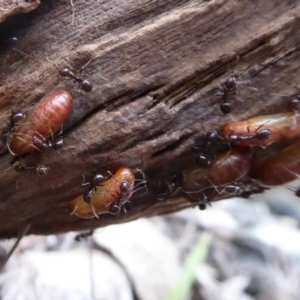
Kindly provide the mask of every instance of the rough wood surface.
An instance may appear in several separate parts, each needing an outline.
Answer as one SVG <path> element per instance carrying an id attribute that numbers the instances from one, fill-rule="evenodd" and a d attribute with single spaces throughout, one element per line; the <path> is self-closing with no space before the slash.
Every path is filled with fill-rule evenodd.
<path id="1" fill-rule="evenodd" d="M 64 126 L 65 147 L 58 152 L 51 150 L 29 155 L 25 159 L 51 167 L 51 171 L 46 177 L 38 177 L 33 174 L 14 172 L 8 163 L 13 159 L 5 146 L 1 147 L 0 200 L 0 237 L 14 236 L 28 222 L 33 222 L 29 233 L 45 234 L 98 227 L 130 220 L 175 211 L 192 205 L 184 196 L 158 202 L 156 198 L 157 182 L 182 171 L 185 167 L 195 164 L 195 155 L 192 149 L 208 131 L 218 130 L 229 121 L 240 120 L 253 116 L 280 112 L 286 109 L 286 100 L 299 92 L 300 76 L 300 58 L 300 5 L 299 1 L 287 0 L 250 1 L 222 0 L 202 1 L 194 0 L 138 1 L 134 0 L 72 1 L 47 0 L 43 2 L 35 12 L 6 20 L 0 28 L 1 41 L 0 58 L 1 126 L 5 126 L 5 120 L 10 109 L 26 110 L 39 101 L 42 96 L 58 88 L 70 90 L 76 98 L 74 107 Z M 66 208 L 69 200 L 82 193 L 82 174 L 108 170 L 114 171 L 121 166 L 139 167 L 144 170 L 148 178 L 149 192 L 143 196 L 134 195 L 129 212 L 117 216 L 103 215 L 98 219 L 84 220 L 70 215 Z M 233 73 L 241 81 L 236 98 L 231 101 L 233 112 L 225 116 L 220 111 L 220 85 Z M 58 73 L 58 67 L 70 65 L 76 70 L 89 61 L 82 74 L 93 82 L 93 91 L 87 94 L 81 94 L 75 82 L 61 78 Z M 5 42 L 14 34 L 19 38 L 18 43 L 13 46 Z M 217 194 L 216 199 L 225 197 Z"/>
<path id="2" fill-rule="evenodd" d="M 6 18 L 12 15 L 20 13 L 27 13 L 35 9 L 39 6 L 40 2 L 39 0 L 25 0 L 21 1 L 17 0 L 1 0 L 0 3 L 0 22 L 4 21 Z"/>

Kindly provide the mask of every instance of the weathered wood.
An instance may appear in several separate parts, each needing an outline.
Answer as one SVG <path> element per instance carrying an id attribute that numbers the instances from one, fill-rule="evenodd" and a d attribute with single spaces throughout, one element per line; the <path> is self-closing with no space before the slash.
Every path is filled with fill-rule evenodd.
<path id="1" fill-rule="evenodd" d="M 0 3 L 0 22 L 4 21 L 6 18 L 12 15 L 20 13 L 27 13 L 35 9 L 39 6 L 40 2 L 39 0 L 25 0 L 21 1 L 15 0 L 1 0 Z"/>
<path id="2" fill-rule="evenodd" d="M 254 115 L 275 113 L 286 110 L 286 100 L 299 92 L 300 76 L 299 48 L 300 44 L 300 1 L 283 0 L 253 1 L 218 0 L 208 1 L 187 0 L 151 1 L 74 1 L 74 8 L 71 1 L 43 1 L 36 11 L 27 15 L 17 16 L 12 33 L 19 37 L 19 42 L 13 47 L 2 41 L 0 64 L 1 126 L 5 126 L 5 122 L 9 109 L 28 109 L 45 94 L 59 88 L 69 89 L 76 98 L 73 110 L 64 126 L 65 146 L 58 152 L 51 150 L 29 155 L 24 159 L 51 167 L 51 171 L 46 177 L 38 177 L 33 174 L 16 173 L 8 164 L 12 159 L 5 146 L 1 147 L 0 200 L 0 237 L 14 236 L 28 222 L 32 222 L 30 233 L 45 234 L 98 227 L 178 210 L 192 205 L 186 198 L 180 197 L 158 202 L 155 195 L 158 181 L 180 173 L 185 167 L 195 164 L 193 148 L 206 132 L 219 129 L 229 121 L 245 119 Z M 70 215 L 66 208 L 69 200 L 82 193 L 82 174 L 109 170 L 113 172 L 121 166 L 140 167 L 146 172 L 149 184 L 149 192 L 143 196 L 134 196 L 129 212 L 117 216 L 103 215 L 98 219 L 84 220 Z M 234 73 L 240 81 L 237 99 L 232 99 L 233 112 L 225 117 L 219 110 L 221 99 L 217 94 L 223 82 Z M 89 61 L 82 74 L 93 82 L 93 91 L 87 94 L 81 94 L 76 83 L 60 78 L 58 68 L 70 65 L 76 70 Z M 215 199 L 225 197 L 217 194 Z"/>

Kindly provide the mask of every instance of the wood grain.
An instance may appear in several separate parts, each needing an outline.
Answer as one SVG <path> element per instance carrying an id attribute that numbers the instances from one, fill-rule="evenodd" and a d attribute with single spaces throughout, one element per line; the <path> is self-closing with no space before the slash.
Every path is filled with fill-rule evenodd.
<path id="1" fill-rule="evenodd" d="M 58 152 L 52 150 L 28 155 L 25 160 L 49 166 L 51 171 L 46 177 L 38 177 L 34 174 L 17 173 L 8 165 L 12 158 L 4 145 L 0 153 L 1 170 L 0 177 L 0 237 L 15 236 L 20 228 L 24 228 L 26 223 L 33 222 L 29 233 L 47 234 L 98 227 L 179 210 L 192 205 L 183 194 L 165 201 L 157 201 L 156 196 L 158 182 L 179 174 L 187 167 L 195 164 L 195 153 L 194 149 L 208 131 L 219 130 L 226 123 L 264 114 L 278 113 L 286 110 L 288 99 L 299 93 L 300 75 L 300 21 L 300 1 L 284 0 L 249 1 L 223 0 L 201 1 L 194 0 L 102 1 L 74 1 L 74 8 L 71 1 L 59 1 L 49 0 L 43 2 L 34 12 L 7 20 L 0 27 L 0 34 L 3 42 L 0 51 L 0 124 L 3 128 L 10 109 L 28 110 L 46 94 L 57 89 L 68 89 L 75 97 L 74 107 L 64 126 L 65 147 Z M 68 202 L 82 192 L 82 174 L 109 170 L 114 173 L 120 166 L 139 167 L 145 171 L 149 185 L 149 192 L 143 196 L 135 195 L 128 213 L 116 216 L 104 215 L 97 219 L 85 220 L 70 216 L 67 207 Z M 87 61 L 91 61 L 82 72 L 93 84 L 93 92 L 82 94 L 77 84 L 58 75 L 58 68 L 71 65 L 77 72 Z M 237 96 L 231 100 L 232 113 L 225 116 L 220 111 L 220 85 L 232 75 L 237 76 L 239 81 Z M 19 36 L 18 44 L 12 46 L 5 42 L 11 35 Z M 211 200 L 223 199 L 224 195 L 215 193 Z"/>

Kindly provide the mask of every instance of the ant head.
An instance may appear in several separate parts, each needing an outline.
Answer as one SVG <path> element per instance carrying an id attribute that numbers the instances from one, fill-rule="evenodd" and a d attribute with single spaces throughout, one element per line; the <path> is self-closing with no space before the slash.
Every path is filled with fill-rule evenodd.
<path id="1" fill-rule="evenodd" d="M 122 194 L 126 194 L 128 191 L 130 187 L 128 183 L 129 182 L 124 181 L 122 183 L 121 181 L 120 190 Z"/>
<path id="2" fill-rule="evenodd" d="M 101 173 L 97 173 L 92 179 L 92 186 L 94 186 L 94 187 L 101 184 L 102 183 L 107 180 L 107 177 L 105 176 Z"/>
<path id="3" fill-rule="evenodd" d="M 261 131 L 257 132 L 256 137 L 258 140 L 264 140 L 268 139 L 271 134 L 271 131 L 268 129 L 262 129 L 264 130 L 259 130 Z"/>
<path id="4" fill-rule="evenodd" d="M 227 79 L 224 83 L 224 87 L 228 90 L 231 90 L 236 88 L 237 80 L 238 79 L 234 76 L 231 76 L 231 77 Z"/>
<path id="5" fill-rule="evenodd" d="M 67 68 L 63 68 L 59 70 L 59 75 L 60 75 L 64 77 L 68 77 L 71 71 Z"/>
<path id="6" fill-rule="evenodd" d="M 63 136 L 60 136 L 56 138 L 53 143 L 53 148 L 56 150 L 60 149 L 61 148 L 62 148 L 64 141 L 64 140 Z"/>
<path id="7" fill-rule="evenodd" d="M 21 112 L 12 112 L 11 116 L 10 117 L 9 122 L 10 126 L 13 126 L 11 127 L 15 126 L 15 124 L 25 118 L 25 115 Z"/>
<path id="8" fill-rule="evenodd" d="M 209 167 L 210 161 L 209 155 L 208 155 L 205 153 L 200 153 L 197 158 L 197 165 L 202 168 L 205 168 Z"/>

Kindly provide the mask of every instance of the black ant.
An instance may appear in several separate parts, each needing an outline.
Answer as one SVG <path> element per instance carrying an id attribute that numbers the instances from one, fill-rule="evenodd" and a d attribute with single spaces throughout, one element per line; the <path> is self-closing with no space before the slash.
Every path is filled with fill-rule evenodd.
<path id="1" fill-rule="evenodd" d="M 222 95 L 223 101 L 223 102 L 220 106 L 220 110 L 225 114 L 227 114 L 231 112 L 231 108 L 229 102 L 228 104 L 228 99 L 231 94 L 235 93 L 237 84 L 237 79 L 235 76 L 231 76 L 225 81 L 221 89 L 222 89 L 223 97 Z"/>
<path id="2" fill-rule="evenodd" d="M 264 129 L 257 131 L 253 134 L 251 134 L 250 135 L 250 131 L 248 126 L 248 132 L 249 134 L 247 136 L 231 135 L 230 134 L 229 142 L 233 142 L 232 143 L 239 141 L 250 140 L 257 138 L 256 139 L 261 141 L 262 140 L 267 140 L 270 136 L 272 132 L 268 129 Z"/>
<path id="3" fill-rule="evenodd" d="M 14 132 L 15 132 L 15 128 L 19 122 L 23 120 L 25 117 L 26 116 L 22 113 L 18 111 L 16 112 L 11 111 L 11 115 L 9 119 L 7 121 L 7 127 L 4 127 L 1 134 L 1 141 L 5 144 L 9 143 L 8 142 L 8 139 L 11 139 Z"/>
<path id="4" fill-rule="evenodd" d="M 160 180 L 159 183 L 158 193 L 156 195 L 157 200 L 162 201 L 166 199 L 167 197 L 171 196 L 174 191 L 176 187 L 174 183 L 171 183 L 165 182 L 163 185 Z"/>
<path id="5" fill-rule="evenodd" d="M 201 152 L 196 156 L 196 161 L 197 165 L 201 168 L 208 168 L 211 164 L 211 159 L 215 156 L 215 152 L 225 144 L 223 137 L 220 136 L 217 131 L 210 131 L 212 132 L 207 132 L 205 136 L 203 141 L 201 141 L 202 145 L 194 147 L 197 149 L 201 148 Z"/>
<path id="6" fill-rule="evenodd" d="M 34 171 L 38 176 L 42 176 L 47 175 L 50 169 L 49 168 L 42 165 L 37 165 L 33 163 L 26 163 L 20 162 L 22 163 L 16 166 L 12 166 L 17 172 L 32 171 Z"/>
<path id="7" fill-rule="evenodd" d="M 173 175 L 171 182 L 168 182 L 166 179 L 162 184 L 162 181 L 159 181 L 159 185 L 157 194 L 156 195 L 157 200 L 162 201 L 171 196 L 179 189 L 180 176 L 178 175 Z"/>
<path id="8" fill-rule="evenodd" d="M 124 199 L 128 198 L 128 197 L 131 193 L 131 188 L 128 182 L 127 181 L 123 181 L 120 185 L 120 192 L 121 192 L 119 197 L 115 203 L 112 203 L 109 209 L 110 214 L 114 215 L 119 214 L 124 205 Z"/>
<path id="9" fill-rule="evenodd" d="M 94 189 L 96 190 L 96 186 L 99 186 L 111 176 L 110 174 L 106 176 L 101 173 L 96 173 L 98 174 L 95 174 L 91 180 L 92 181 L 85 181 L 85 176 L 83 176 L 83 180 L 82 187 L 84 187 L 86 191 L 84 192 L 83 197 L 85 202 L 89 204 L 90 204 L 92 194 Z"/>
<path id="10" fill-rule="evenodd" d="M 60 75 L 67 78 L 73 79 L 78 82 L 81 89 L 86 93 L 91 92 L 92 88 L 92 83 L 87 79 L 81 76 L 80 74 L 83 69 L 89 62 L 83 66 L 80 71 L 79 74 L 76 74 L 71 70 L 67 68 L 63 68 L 59 70 L 59 75 Z"/>
<path id="11" fill-rule="evenodd" d="M 33 138 L 33 143 L 35 147 L 41 151 L 51 148 L 52 148 L 57 151 L 58 149 L 62 148 L 64 141 L 63 136 L 59 135 L 59 136 L 43 141 L 37 137 L 35 135 Z"/>

